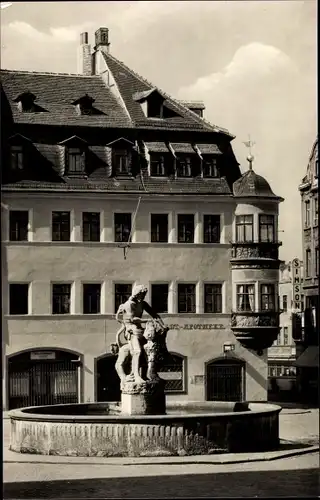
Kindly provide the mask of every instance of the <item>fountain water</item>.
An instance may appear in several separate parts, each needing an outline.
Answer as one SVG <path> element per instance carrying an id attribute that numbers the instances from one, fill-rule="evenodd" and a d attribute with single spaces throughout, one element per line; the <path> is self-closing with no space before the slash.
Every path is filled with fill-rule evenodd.
<path id="1" fill-rule="evenodd" d="M 164 381 L 158 375 L 159 368 L 167 356 L 166 338 L 168 330 L 161 319 L 145 301 L 147 289 L 141 285 L 135 288 L 129 300 L 120 306 L 116 316 L 117 321 L 122 314 L 122 325 L 117 334 L 117 343 L 112 345 L 112 351 L 118 354 L 116 369 L 121 381 L 121 403 L 96 403 L 57 405 L 24 408 L 10 412 L 11 426 L 11 438 L 10 449 L 17 452 L 72 456 L 153 456 L 188 455 L 277 449 L 279 442 L 279 406 L 259 403 L 231 403 L 221 402 L 191 403 L 187 402 L 173 405 L 165 405 Z M 144 310 L 152 316 L 152 320 L 142 320 Z M 121 334 L 125 339 L 125 343 L 121 343 Z"/>

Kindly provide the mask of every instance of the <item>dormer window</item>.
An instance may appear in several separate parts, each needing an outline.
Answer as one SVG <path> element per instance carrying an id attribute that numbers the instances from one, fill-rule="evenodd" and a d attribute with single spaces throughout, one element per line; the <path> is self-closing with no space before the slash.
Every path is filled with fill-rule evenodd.
<path id="1" fill-rule="evenodd" d="M 192 160 L 190 156 L 180 156 L 177 161 L 177 176 L 180 177 L 191 177 L 192 173 Z"/>
<path id="2" fill-rule="evenodd" d="M 214 178 L 219 177 L 219 173 L 217 167 L 217 162 L 216 158 L 204 157 L 203 160 L 203 177 L 206 178 Z"/>
<path id="3" fill-rule="evenodd" d="M 148 117 L 155 118 L 163 118 L 163 102 L 154 97 L 149 99 L 147 105 L 147 109 Z"/>
<path id="4" fill-rule="evenodd" d="M 24 164 L 24 162 L 23 147 L 19 145 L 12 145 L 10 149 L 11 157 L 11 169 L 14 171 L 19 171 L 23 170 Z"/>
<path id="5" fill-rule="evenodd" d="M 71 147 L 67 149 L 68 169 L 68 174 L 83 174 L 85 170 L 85 153 L 79 148 Z"/>
<path id="6" fill-rule="evenodd" d="M 86 115 L 95 114 L 95 109 L 93 108 L 93 104 L 96 100 L 94 99 L 87 94 L 85 94 L 85 95 L 78 99 L 72 103 L 76 107 L 78 114 L 82 115 Z"/>
<path id="7" fill-rule="evenodd" d="M 17 102 L 19 111 L 28 113 L 37 112 L 43 112 L 46 110 L 33 102 L 36 100 L 36 96 L 30 92 L 28 91 L 17 96 L 14 100 L 14 102 Z"/>
<path id="8" fill-rule="evenodd" d="M 156 176 L 160 177 L 161 176 L 165 176 L 165 160 L 164 155 L 163 155 L 154 154 L 150 155 L 150 172 L 151 176 Z"/>
<path id="9" fill-rule="evenodd" d="M 128 151 L 124 150 L 115 150 L 113 153 L 113 163 L 115 174 L 116 175 L 129 175 L 130 173 L 130 155 Z"/>

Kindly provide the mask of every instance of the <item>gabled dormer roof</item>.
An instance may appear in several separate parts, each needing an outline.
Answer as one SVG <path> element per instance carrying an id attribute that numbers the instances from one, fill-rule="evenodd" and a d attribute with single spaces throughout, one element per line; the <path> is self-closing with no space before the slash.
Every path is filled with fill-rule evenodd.
<path id="1" fill-rule="evenodd" d="M 133 95 L 133 99 L 138 102 L 142 102 L 147 99 L 152 95 L 156 95 L 164 100 L 164 98 L 161 93 L 160 93 L 156 87 L 153 87 L 152 89 L 145 91 L 139 92 L 135 92 Z"/>
<path id="2" fill-rule="evenodd" d="M 36 96 L 31 92 L 29 91 L 28 91 L 20 93 L 15 99 L 12 100 L 15 102 L 28 102 L 32 103 L 36 100 Z"/>
<path id="3" fill-rule="evenodd" d="M 95 100 L 94 98 L 90 96 L 86 93 L 84 95 L 72 102 L 72 105 L 79 105 L 77 104 L 83 105 L 87 107 L 91 107 Z"/>
<path id="4" fill-rule="evenodd" d="M 121 137 L 107 144 L 106 146 L 111 148 L 114 147 L 122 147 L 131 148 L 135 147 L 135 143 L 134 143 L 127 139 L 123 137 Z"/>
<path id="5" fill-rule="evenodd" d="M 73 144 L 77 144 L 83 147 L 87 145 L 87 141 L 86 141 L 78 136 L 76 135 L 74 135 L 58 143 L 59 145 L 64 146 L 69 146 Z"/>

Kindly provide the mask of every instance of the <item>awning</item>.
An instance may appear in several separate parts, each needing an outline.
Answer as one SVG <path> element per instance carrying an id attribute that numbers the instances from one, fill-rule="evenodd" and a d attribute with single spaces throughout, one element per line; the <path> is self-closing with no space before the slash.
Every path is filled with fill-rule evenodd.
<path id="1" fill-rule="evenodd" d="M 309 346 L 299 357 L 293 364 L 294 365 L 300 367 L 304 367 L 315 368 L 319 367 L 319 346 Z"/>
<path id="2" fill-rule="evenodd" d="M 153 152 L 166 153 L 170 152 L 170 151 L 164 142 L 145 142 L 145 145 L 149 152 Z"/>
<path id="3" fill-rule="evenodd" d="M 172 148 L 173 148 L 174 153 L 178 154 L 180 153 L 195 154 L 195 150 L 194 149 L 190 143 L 170 143 Z"/>
<path id="4" fill-rule="evenodd" d="M 205 154 L 222 154 L 219 148 L 216 144 L 197 144 L 197 147 L 202 155 Z"/>

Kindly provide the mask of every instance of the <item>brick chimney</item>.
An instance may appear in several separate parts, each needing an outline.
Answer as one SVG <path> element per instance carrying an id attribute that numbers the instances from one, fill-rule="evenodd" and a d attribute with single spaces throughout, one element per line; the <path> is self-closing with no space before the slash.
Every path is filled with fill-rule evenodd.
<path id="1" fill-rule="evenodd" d="M 78 74 L 81 74 L 85 76 L 92 76 L 92 65 L 91 46 L 88 42 L 88 32 L 83 32 L 80 36 L 80 45 L 78 49 Z"/>
<path id="2" fill-rule="evenodd" d="M 106 53 L 109 53 L 109 45 L 110 47 L 109 38 L 109 32 L 108 28 L 106 28 L 100 27 L 95 33 L 95 45 L 94 49 L 95 51 L 99 50 Z"/>

